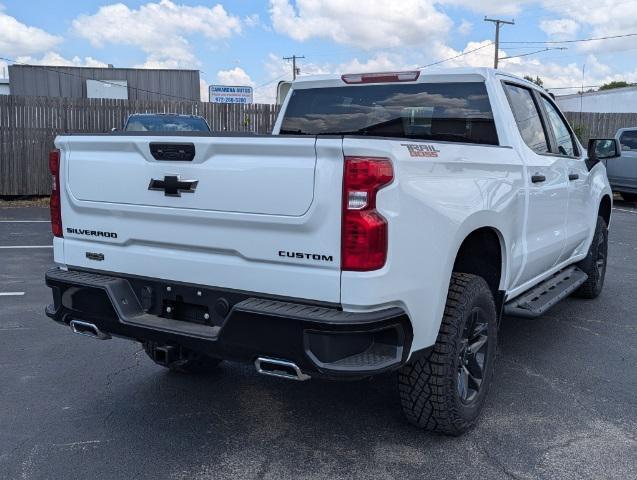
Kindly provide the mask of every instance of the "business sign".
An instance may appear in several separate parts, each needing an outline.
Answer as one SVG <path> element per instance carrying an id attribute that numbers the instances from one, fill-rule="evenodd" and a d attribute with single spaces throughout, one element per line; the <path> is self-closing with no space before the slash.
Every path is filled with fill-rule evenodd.
<path id="1" fill-rule="evenodd" d="M 209 85 L 209 101 L 213 103 L 249 104 L 253 103 L 253 88 L 249 86 L 237 86 L 215 85 Z"/>

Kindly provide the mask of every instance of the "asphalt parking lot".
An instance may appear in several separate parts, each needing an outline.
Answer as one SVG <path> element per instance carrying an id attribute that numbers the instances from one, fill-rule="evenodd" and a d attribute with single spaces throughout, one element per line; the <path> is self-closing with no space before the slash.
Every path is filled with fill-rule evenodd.
<path id="1" fill-rule="evenodd" d="M 42 311 L 51 296 L 43 281 L 43 273 L 52 263 L 51 248 L 25 248 L 51 245 L 50 224 L 30 220 L 48 220 L 46 208 L 0 209 L 0 479 L 198 479 L 253 478 L 276 479 L 327 478 L 505 478 L 528 479 L 637 478 L 637 209 L 632 205 L 616 201 L 610 238 L 610 261 L 603 295 L 595 301 L 567 299 L 537 321 L 505 317 L 502 324 L 497 370 L 482 422 L 461 438 L 445 438 L 418 431 L 402 421 L 393 377 L 389 375 L 366 381 L 342 383 L 288 381 L 259 376 L 251 366 L 225 363 L 213 375 L 187 376 L 169 373 L 148 360 L 137 344 L 116 339 L 104 343 L 76 335 L 47 319 Z"/>

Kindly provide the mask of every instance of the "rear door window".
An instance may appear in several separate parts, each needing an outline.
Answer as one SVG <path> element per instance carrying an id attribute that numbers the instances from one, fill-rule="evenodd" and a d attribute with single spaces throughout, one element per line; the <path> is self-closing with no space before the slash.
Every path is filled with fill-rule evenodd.
<path id="1" fill-rule="evenodd" d="M 491 107 L 485 84 L 481 82 L 457 82 L 453 83 L 434 83 L 363 85 L 293 90 L 282 123 L 280 133 L 291 135 L 319 135 L 323 134 L 375 136 L 460 142 L 493 145 L 498 145 L 498 138 Z"/>
<path id="2" fill-rule="evenodd" d="M 530 90 L 526 88 L 510 84 L 505 84 L 505 87 L 511 108 L 513 112 L 520 133 L 525 143 L 535 152 L 541 154 L 550 153 L 549 146 L 538 108 Z"/>
<path id="3" fill-rule="evenodd" d="M 548 122 L 553 132 L 556 144 L 557 151 L 553 153 L 569 156 L 577 156 L 578 154 L 573 137 L 569 128 L 559 112 L 548 99 L 541 95 L 542 102 L 548 116 Z"/>

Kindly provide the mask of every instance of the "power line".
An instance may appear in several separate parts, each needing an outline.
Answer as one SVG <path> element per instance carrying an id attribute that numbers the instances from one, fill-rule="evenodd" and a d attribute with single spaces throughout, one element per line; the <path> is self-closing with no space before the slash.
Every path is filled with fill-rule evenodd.
<path id="1" fill-rule="evenodd" d="M 628 34 L 616 35 L 612 36 L 598 37 L 582 39 L 571 40 L 555 41 L 518 41 L 500 42 L 503 44 L 539 44 L 537 45 L 546 44 L 552 44 L 575 43 L 595 41 L 606 40 L 619 38 L 623 38 L 637 36 L 637 33 L 630 33 Z"/>
<path id="2" fill-rule="evenodd" d="M 0 57 L 0 59 L 17 65 L 26 66 L 35 66 L 38 68 L 55 73 L 59 75 L 65 75 L 80 78 L 84 80 L 91 80 L 111 86 L 121 87 L 122 85 L 112 81 L 96 79 L 79 74 L 60 70 L 54 67 L 36 65 L 20 62 L 16 60 L 4 57 Z M 126 85 L 129 89 L 141 92 L 183 100 L 193 102 L 192 98 L 158 92 L 137 87 Z"/>
<path id="3" fill-rule="evenodd" d="M 564 47 L 548 47 L 543 49 L 532 52 L 516 55 L 504 57 L 500 57 L 499 60 L 505 60 L 533 55 L 539 53 L 554 50 L 565 50 L 568 48 Z"/>
<path id="4" fill-rule="evenodd" d="M 494 41 L 489 43 L 481 46 L 471 50 L 469 50 L 454 56 L 428 64 L 416 68 L 420 69 L 425 68 L 443 63 L 470 54 L 488 47 L 494 44 Z"/>
<path id="5" fill-rule="evenodd" d="M 288 74 L 282 74 L 277 77 L 263 83 L 254 87 L 255 90 L 262 88 L 276 81 L 281 79 L 287 75 Z"/>
<path id="6" fill-rule="evenodd" d="M 499 48 L 500 42 L 499 38 L 501 25 L 505 24 L 509 25 L 513 25 L 515 24 L 513 20 L 509 21 L 498 19 L 492 19 L 485 16 L 484 21 L 487 22 L 491 22 L 495 24 L 495 38 L 494 45 L 495 43 L 494 66 L 495 70 L 498 68 L 499 54 Z"/>

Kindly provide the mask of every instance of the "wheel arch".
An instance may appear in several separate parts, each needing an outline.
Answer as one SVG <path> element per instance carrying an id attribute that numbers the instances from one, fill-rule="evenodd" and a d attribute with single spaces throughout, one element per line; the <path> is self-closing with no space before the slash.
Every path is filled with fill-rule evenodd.
<path id="1" fill-rule="evenodd" d="M 605 221 L 607 226 L 611 225 L 610 224 L 612 208 L 612 201 L 610 195 L 604 194 L 600 201 L 598 212 L 598 216 L 602 216 Z"/>
<path id="2" fill-rule="evenodd" d="M 481 276 L 486 280 L 496 299 L 501 290 L 506 274 L 506 247 L 504 238 L 500 230 L 492 226 L 483 226 L 473 230 L 464 237 L 456 253 L 452 271 L 459 273 L 467 273 Z"/>

